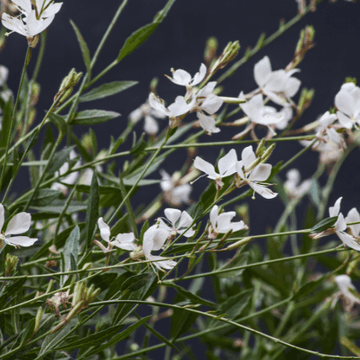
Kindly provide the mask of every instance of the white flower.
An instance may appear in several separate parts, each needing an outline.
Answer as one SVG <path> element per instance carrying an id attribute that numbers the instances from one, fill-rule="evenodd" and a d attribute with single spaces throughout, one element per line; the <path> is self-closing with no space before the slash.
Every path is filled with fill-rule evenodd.
<path id="1" fill-rule="evenodd" d="M 16 32 L 28 38 L 32 38 L 46 29 L 50 25 L 54 18 L 56 13 L 60 10 L 62 3 L 53 4 L 53 0 L 48 1 L 46 0 L 36 0 L 35 5 L 36 9 L 32 9 L 32 4 L 30 0 L 12 0 L 14 4 L 21 13 L 20 17 L 15 17 L 5 13 L 2 16 L 2 25 L 13 32 Z"/>
<path id="2" fill-rule="evenodd" d="M 194 163 L 194 167 L 206 173 L 208 178 L 215 180 L 215 184 L 217 188 L 222 188 L 223 184 L 224 185 L 221 179 L 228 176 L 233 175 L 236 171 L 237 156 L 235 150 L 231 149 L 228 153 L 219 160 L 218 165 L 219 173 L 216 172 L 214 166 L 208 162 L 197 156 Z"/>
<path id="3" fill-rule="evenodd" d="M 216 81 L 210 82 L 203 88 L 197 92 L 196 96 L 197 104 L 194 109 L 197 111 L 197 115 L 201 126 L 206 132 L 210 134 L 219 132 L 221 130 L 215 126 L 215 119 L 210 116 L 204 114 L 204 111 L 211 115 L 218 111 L 223 104 L 223 100 L 212 92 L 216 85 Z"/>
<path id="4" fill-rule="evenodd" d="M 167 202 L 173 206 L 178 206 L 183 203 L 188 204 L 190 200 L 190 195 L 192 188 L 188 183 L 184 184 L 178 185 L 179 178 L 176 173 L 171 177 L 165 170 L 159 170 L 162 177 L 160 185 L 161 188 L 164 193 L 164 198 Z"/>
<path id="5" fill-rule="evenodd" d="M 166 208 L 164 211 L 165 215 L 169 222 L 170 222 L 171 226 L 167 225 L 162 219 L 159 219 L 159 228 L 167 230 L 172 236 L 176 236 L 176 234 L 181 234 L 186 237 L 190 237 L 194 235 L 195 231 L 191 228 L 186 231 L 186 229 L 190 227 L 193 222 L 193 220 L 189 214 L 185 211 L 181 212 L 179 209 Z"/>
<path id="6" fill-rule="evenodd" d="M 355 85 L 355 84 L 351 82 L 349 83 L 343 84 L 340 90 L 335 97 L 335 105 L 338 109 L 337 113 L 336 113 L 340 123 L 344 128 L 351 129 L 354 124 L 357 128 L 360 124 L 360 88 Z"/>
<path id="7" fill-rule="evenodd" d="M 243 221 L 235 222 L 232 223 L 231 221 L 236 215 L 235 211 L 225 212 L 219 214 L 219 209 L 216 204 L 212 209 L 210 213 L 210 219 L 211 229 L 209 229 L 209 233 L 211 238 L 215 238 L 219 234 L 225 234 L 231 230 L 234 232 L 244 229 L 247 229 L 247 227 Z"/>
<path id="8" fill-rule="evenodd" d="M 242 91 L 238 97 L 246 102 L 239 105 L 244 112 L 249 118 L 252 122 L 261 125 L 268 126 L 271 132 L 270 125 L 275 125 L 282 124 L 285 120 L 286 124 L 290 118 L 288 109 L 284 109 L 278 112 L 275 108 L 269 106 L 265 106 L 263 100 L 262 94 L 258 94 L 254 96 L 247 102 L 244 95 Z"/>
<path id="9" fill-rule="evenodd" d="M 350 311 L 355 304 L 355 303 L 360 304 L 360 298 L 353 293 L 357 293 L 355 286 L 352 284 L 351 279 L 348 275 L 339 275 L 335 277 L 335 281 L 337 284 L 339 288 L 339 292 L 337 292 L 334 296 L 333 303 L 332 301 L 332 306 L 333 308 L 335 304 L 337 300 L 337 299 L 341 297 L 343 299 L 344 307 L 346 311 Z"/>
<path id="10" fill-rule="evenodd" d="M 2 204 L 0 204 L 0 240 L 4 241 L 8 244 L 16 247 L 21 246 L 28 247 L 34 244 L 38 239 L 36 238 L 30 238 L 26 236 L 17 236 L 9 237 L 9 235 L 15 235 L 23 233 L 28 231 L 30 227 L 31 223 L 31 215 L 28 213 L 22 212 L 15 215 L 9 222 L 5 231 L 3 231 L 4 219 L 4 208 Z"/>
<path id="11" fill-rule="evenodd" d="M 61 178 L 61 174 L 62 175 L 69 171 L 69 163 L 65 162 L 55 174 L 55 176 L 60 177 L 60 179 L 62 183 L 56 182 L 52 184 L 51 188 L 55 190 L 59 190 L 63 192 L 65 194 L 67 194 L 68 189 L 66 185 L 62 185 L 65 184 L 73 185 L 76 181 L 79 175 L 79 173 L 77 172 L 73 172 L 63 178 Z M 74 159 L 78 156 L 74 150 L 71 150 L 69 158 L 70 158 L 70 160 Z M 75 169 L 81 165 L 81 164 L 80 160 L 75 163 L 72 169 Z"/>
<path id="12" fill-rule="evenodd" d="M 287 179 L 284 184 L 284 186 L 288 194 L 289 198 L 298 198 L 305 194 L 310 188 L 312 183 L 310 179 L 303 181 L 300 185 L 300 174 L 299 170 L 295 169 L 292 169 L 288 171 L 286 175 Z"/>
<path id="13" fill-rule="evenodd" d="M 135 236 L 132 232 L 130 233 L 118 234 L 113 241 L 110 241 L 110 227 L 104 222 L 102 217 L 101 216 L 98 220 L 98 224 L 100 231 L 101 238 L 106 241 L 109 245 L 108 249 L 102 248 L 105 252 L 106 252 L 110 251 L 113 246 L 115 246 L 121 249 L 129 251 L 132 251 L 136 249 L 136 245 L 134 243 Z"/>
<path id="14" fill-rule="evenodd" d="M 175 117 L 183 115 L 190 111 L 194 106 L 196 99 L 197 98 L 193 98 L 188 104 L 183 96 L 176 97 L 175 102 L 166 108 L 162 101 L 154 94 L 150 93 L 148 98 L 150 106 L 155 110 L 163 115 L 171 117 Z"/>
<path id="15" fill-rule="evenodd" d="M 271 65 L 268 56 L 266 56 L 254 66 L 254 75 L 255 81 L 265 95 L 269 97 L 272 101 L 282 106 L 289 105 L 290 98 L 296 94 L 301 84 L 300 80 L 291 76 L 301 70 L 295 69 L 288 71 L 282 70 L 272 71 Z"/>
<path id="16" fill-rule="evenodd" d="M 354 237 L 358 239 L 359 239 L 360 227 L 360 216 L 356 208 L 352 208 L 348 213 L 347 218 L 346 216 L 345 220 L 347 224 L 352 223 L 358 222 L 358 224 L 351 225 L 347 225 L 350 229 L 353 236 Z"/>
<path id="17" fill-rule="evenodd" d="M 246 171 L 252 163 L 256 160 L 256 156 L 253 151 L 252 146 L 247 146 L 242 152 L 242 161 L 237 162 L 236 166 L 237 172 L 241 179 L 243 179 L 254 191 L 258 193 L 263 197 L 267 199 L 272 199 L 278 195 L 272 191 L 263 184 L 260 184 L 267 180 L 271 173 L 272 165 L 268 164 L 259 164 L 249 171 Z"/>
<path id="18" fill-rule="evenodd" d="M 169 231 L 164 229 L 158 228 L 158 225 L 154 225 L 144 232 L 142 251 L 148 261 L 154 261 L 152 264 L 156 266 L 159 270 L 168 269 L 172 269 L 177 263 L 173 261 L 160 256 L 156 256 L 151 254 L 152 251 L 156 251 L 161 249 L 169 236 Z"/>
<path id="19" fill-rule="evenodd" d="M 143 116 L 145 120 L 144 125 L 144 131 L 150 135 L 154 135 L 158 132 L 159 128 L 158 124 L 155 118 L 162 119 L 166 118 L 166 115 L 162 112 L 151 107 L 148 101 L 146 102 L 136 109 L 129 114 L 129 119 L 133 122 L 138 122 Z"/>
<path id="20" fill-rule="evenodd" d="M 167 77 L 174 83 L 178 85 L 189 87 L 195 86 L 196 85 L 200 83 L 204 78 L 206 74 L 207 70 L 205 65 L 201 64 L 199 71 L 195 74 L 193 78 L 191 76 L 187 71 L 180 69 L 177 70 L 172 73 L 172 78 L 168 76 Z"/>
<path id="21" fill-rule="evenodd" d="M 337 217 L 337 220 L 334 226 L 335 231 L 338 236 L 340 239 L 344 244 L 344 245 L 356 250 L 360 251 L 360 244 L 357 242 L 355 237 L 345 232 L 346 228 L 347 230 L 347 225 L 344 217 L 342 213 L 340 213 L 340 206 L 342 198 L 341 196 L 340 198 L 338 198 L 334 205 L 334 206 L 329 208 L 329 213 L 330 217 Z M 351 218 L 351 213 L 350 215 L 350 220 Z"/>

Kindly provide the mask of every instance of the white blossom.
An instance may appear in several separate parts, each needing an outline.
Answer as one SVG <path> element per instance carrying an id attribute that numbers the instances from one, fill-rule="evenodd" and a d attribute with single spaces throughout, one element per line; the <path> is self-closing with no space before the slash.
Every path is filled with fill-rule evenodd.
<path id="1" fill-rule="evenodd" d="M 219 160 L 218 165 L 219 173 L 216 172 L 214 166 L 208 162 L 197 156 L 194 162 L 194 167 L 206 173 L 208 178 L 215 180 L 215 184 L 217 188 L 222 188 L 223 185 L 222 178 L 232 175 L 238 170 L 236 170 L 237 156 L 235 150 L 231 149 L 228 153 Z"/>
<path id="2" fill-rule="evenodd" d="M 215 238 L 219 233 L 224 234 L 230 231 L 230 230 L 234 232 L 244 229 L 247 229 L 247 227 L 243 221 L 235 222 L 230 222 L 236 215 L 235 211 L 225 212 L 219 214 L 219 209 L 218 205 L 214 205 L 210 213 L 210 221 L 211 227 L 209 230 L 210 237 Z"/>
<path id="3" fill-rule="evenodd" d="M 263 197 L 267 199 L 272 199 L 278 195 L 265 186 L 268 185 L 263 182 L 266 181 L 270 175 L 272 167 L 272 165 L 268 164 L 259 164 L 257 165 L 249 171 L 247 170 L 254 161 L 256 160 L 256 156 L 251 146 L 247 146 L 242 152 L 242 160 L 237 162 L 236 166 L 237 172 L 241 179 L 247 183 L 254 191 L 258 193 Z"/>
<path id="4" fill-rule="evenodd" d="M 284 182 L 284 186 L 289 197 L 293 199 L 298 198 L 307 193 L 310 188 L 312 183 L 310 179 L 308 179 L 300 183 L 300 174 L 299 170 L 295 169 L 290 169 L 286 174 L 287 180 Z"/>
<path id="5" fill-rule="evenodd" d="M 172 77 L 167 76 L 172 82 L 178 85 L 189 87 L 191 87 L 196 85 L 200 83 L 205 77 L 207 70 L 205 65 L 201 64 L 199 71 L 192 78 L 191 76 L 187 71 L 180 69 L 173 71 L 172 76 Z"/>
<path id="6" fill-rule="evenodd" d="M 271 64 L 268 56 L 266 56 L 258 62 L 254 67 L 254 75 L 255 81 L 260 88 L 263 93 L 267 96 L 274 102 L 282 106 L 289 105 L 290 99 L 292 97 L 296 94 L 302 82 L 299 79 L 292 77 L 293 74 L 300 71 L 299 69 L 295 69 L 288 71 L 282 70 L 272 71 Z"/>
<path id="7" fill-rule="evenodd" d="M 168 270 L 173 268 L 177 263 L 173 261 L 160 256 L 156 256 L 151 254 L 152 251 L 156 251 L 161 249 L 168 238 L 170 234 L 168 230 L 162 229 L 157 226 L 158 225 L 153 225 L 146 230 L 143 237 L 143 242 L 142 251 L 146 259 L 153 262 L 152 264 L 160 270 L 166 269 Z"/>
<path id="8" fill-rule="evenodd" d="M 165 215 L 171 226 L 167 225 L 160 217 L 159 222 L 159 228 L 167 230 L 172 236 L 176 236 L 176 234 L 181 234 L 185 236 L 185 237 L 189 237 L 193 236 L 196 232 L 191 228 L 187 229 L 192 225 L 193 221 L 192 217 L 185 211 L 181 212 L 179 209 L 166 208 L 164 211 Z"/>
<path id="9" fill-rule="evenodd" d="M 332 306 L 333 308 L 338 298 L 342 298 L 345 310 L 350 311 L 355 304 L 355 303 L 360 304 L 360 299 L 357 295 L 356 297 L 357 292 L 355 286 L 352 284 L 351 279 L 349 276 L 344 274 L 345 275 L 339 275 L 335 277 L 335 281 L 337 285 L 339 288 L 339 292 L 337 292 L 334 296 L 333 303 L 332 301 Z"/>
<path id="10" fill-rule="evenodd" d="M 66 176 L 62 178 L 61 176 L 70 170 L 68 161 L 67 163 L 66 161 L 55 174 L 55 176 L 60 177 L 60 179 L 61 183 L 57 182 L 53 183 L 51 187 L 52 189 L 61 191 L 65 194 L 67 194 L 68 189 L 66 185 L 62 185 L 64 184 L 73 185 L 76 181 L 79 175 L 79 172 L 72 172 Z M 69 158 L 70 158 L 70 160 L 74 159 L 78 156 L 74 150 L 71 150 Z M 75 163 L 72 169 L 75 169 L 81 165 L 81 164 L 80 160 Z"/>
<path id="11" fill-rule="evenodd" d="M 262 125 L 267 126 L 272 133 L 273 131 L 270 127 L 270 125 L 277 125 L 287 123 L 291 116 L 288 109 L 284 108 L 280 111 L 278 111 L 274 108 L 270 106 L 265 106 L 263 100 L 262 94 L 257 94 L 247 101 L 242 91 L 238 97 L 246 102 L 239 105 L 244 112 L 249 118 L 251 122 Z"/>
<path id="12" fill-rule="evenodd" d="M 342 213 L 340 213 L 340 206 L 342 198 L 341 196 L 340 198 L 338 198 L 334 205 L 334 206 L 329 208 L 329 213 L 330 217 L 337 217 L 337 220 L 334 226 L 335 232 L 340 239 L 344 244 L 344 245 L 356 250 L 360 251 L 360 245 L 355 237 L 345 232 L 346 228 L 347 230 L 347 225 L 344 217 Z M 351 219 L 351 214 L 350 217 Z"/>
<path id="13" fill-rule="evenodd" d="M 358 224 L 348 225 L 348 226 L 351 231 L 352 236 L 358 239 L 359 239 L 360 227 L 360 216 L 356 208 L 352 208 L 348 213 L 347 218 L 346 216 L 345 220 L 347 224 L 352 223 L 358 222 Z"/>
<path id="14" fill-rule="evenodd" d="M 160 184 L 161 189 L 164 193 L 164 198 L 170 205 L 174 206 L 178 206 L 183 203 L 188 204 L 190 200 L 190 195 L 192 188 L 190 184 L 178 184 L 178 177 L 176 173 L 171 177 L 165 170 L 159 170 L 162 177 Z"/>
<path id="15" fill-rule="evenodd" d="M 50 25 L 54 18 L 56 13 L 60 10 L 62 3 L 53 3 L 53 0 L 36 0 L 34 4 L 34 10 L 32 7 L 32 2 L 29 0 L 13 0 L 12 2 L 21 13 L 18 17 L 3 13 L 2 18 L 2 25 L 13 32 L 16 32 L 28 38 L 32 38 L 46 29 Z"/>
<path id="16" fill-rule="evenodd" d="M 113 241 L 111 241 L 110 236 L 110 228 L 104 221 L 102 217 L 101 216 L 98 220 L 98 224 L 100 232 L 101 238 L 106 241 L 109 245 L 108 249 L 103 248 L 104 252 L 106 252 L 110 251 L 113 246 L 115 246 L 121 249 L 129 251 L 132 251 L 136 249 L 136 245 L 134 243 L 135 238 L 134 233 L 128 233 L 118 234 Z"/>
<path id="17" fill-rule="evenodd" d="M 8 68 L 2 65 L 0 65 L 0 86 L 4 86 L 2 85 L 7 82 L 9 72 Z"/>
<path id="18" fill-rule="evenodd" d="M 341 125 L 346 128 L 351 129 L 354 125 L 359 128 L 360 122 L 360 88 L 350 81 L 349 83 L 343 84 L 340 90 L 335 97 L 335 105 L 339 111 L 338 110 L 336 114 Z"/>
<path id="19" fill-rule="evenodd" d="M 12 246 L 16 247 L 21 246 L 28 247 L 34 244 L 38 239 L 36 238 L 30 238 L 26 236 L 14 236 L 10 237 L 9 235 L 16 235 L 21 234 L 28 231 L 30 227 L 31 223 L 31 216 L 29 213 L 23 212 L 16 214 L 9 222 L 5 231 L 3 231 L 4 219 L 4 208 L 2 204 L 0 204 L 0 240 Z"/>
<path id="20" fill-rule="evenodd" d="M 158 123 L 157 123 L 156 119 L 164 119 L 167 115 L 160 111 L 151 107 L 148 100 L 137 109 L 136 109 L 129 114 L 129 119 L 133 122 L 138 122 L 142 118 L 144 118 L 144 131 L 151 135 L 156 135 L 159 129 Z"/>

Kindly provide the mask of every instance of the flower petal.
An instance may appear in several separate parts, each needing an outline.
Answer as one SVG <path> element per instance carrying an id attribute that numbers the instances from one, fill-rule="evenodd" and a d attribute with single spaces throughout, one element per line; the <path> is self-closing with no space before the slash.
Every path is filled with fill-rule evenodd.
<path id="1" fill-rule="evenodd" d="M 251 145 L 243 149 L 242 154 L 242 159 L 243 165 L 245 168 L 249 167 L 250 164 L 256 160 L 256 156 Z"/>
<path id="2" fill-rule="evenodd" d="M 228 153 L 219 160 L 218 165 L 219 171 L 221 176 L 228 176 L 234 174 L 236 171 L 236 165 L 238 161 L 236 151 L 232 148 Z"/>
<path id="3" fill-rule="evenodd" d="M 211 94 L 207 96 L 201 105 L 200 108 L 205 111 L 209 114 L 213 114 L 219 110 L 223 103 L 223 100 L 219 97 L 213 94 Z"/>
<path id="4" fill-rule="evenodd" d="M 31 216 L 30 214 L 25 212 L 21 212 L 21 213 L 16 214 L 10 221 L 5 232 L 5 235 L 18 234 L 24 233 L 25 232 L 29 230 L 31 223 Z"/>
<path id="5" fill-rule="evenodd" d="M 267 55 L 265 57 L 255 64 L 254 69 L 254 75 L 255 81 L 259 87 L 263 87 L 268 80 L 270 76 L 272 71 L 270 61 Z"/>
<path id="6" fill-rule="evenodd" d="M 192 79 L 190 74 L 186 71 L 181 69 L 177 69 L 172 75 L 172 78 L 169 77 L 170 80 L 174 83 L 178 85 L 187 86 L 190 84 L 191 80 Z"/>
<path id="7" fill-rule="evenodd" d="M 217 225 L 216 224 L 218 216 L 218 206 L 216 205 L 215 204 L 210 212 L 210 222 L 213 228 L 215 229 Z"/>
<path id="8" fill-rule="evenodd" d="M 343 232 L 337 231 L 336 233 L 340 239 L 346 246 L 356 250 L 360 251 L 360 244 L 356 241 L 354 237 L 348 234 Z"/>
<path id="9" fill-rule="evenodd" d="M 360 222 L 360 215 L 357 210 L 356 208 L 352 208 L 345 219 L 346 223 L 359 222 Z M 360 232 L 360 223 L 358 224 L 352 225 L 348 225 L 352 232 L 352 235 L 357 237 Z"/>
<path id="10" fill-rule="evenodd" d="M 250 182 L 249 184 L 254 190 L 256 192 L 266 199 L 270 199 L 275 198 L 278 194 L 273 192 L 272 190 L 263 185 L 258 184 L 254 182 Z"/>
<path id="11" fill-rule="evenodd" d="M 253 168 L 253 169 L 250 173 L 249 179 L 253 181 L 266 181 L 269 177 L 271 173 L 272 165 L 268 164 L 260 164 Z"/>
<path id="12" fill-rule="evenodd" d="M 180 217 L 181 215 L 181 211 L 177 209 L 170 208 L 166 208 L 164 211 L 165 215 L 169 221 L 170 221 L 173 226 L 174 228 L 175 226 L 175 224 Z"/>
<path id="13" fill-rule="evenodd" d="M 340 206 L 342 198 L 343 197 L 339 197 L 336 201 L 334 205 L 334 206 L 329 208 L 329 213 L 330 217 L 338 216 L 340 211 Z"/>
<path id="14" fill-rule="evenodd" d="M 216 127 L 216 123 L 215 119 L 210 116 L 205 115 L 200 112 L 197 112 L 197 115 L 201 126 L 208 134 L 220 132 L 220 129 Z"/>
<path id="15" fill-rule="evenodd" d="M 102 217 L 101 216 L 98 220 L 98 225 L 102 239 L 106 241 L 107 242 L 109 242 L 110 238 L 110 227 L 104 222 Z"/>
<path id="16" fill-rule="evenodd" d="M 201 171 L 205 172 L 208 176 L 208 178 L 213 179 L 217 179 L 215 178 L 219 175 L 215 172 L 214 166 L 208 162 L 197 156 L 195 159 L 194 163 L 194 167 Z"/>
<path id="17" fill-rule="evenodd" d="M 355 108 L 355 103 L 353 98 L 346 90 L 345 92 L 343 88 L 336 94 L 335 99 L 335 105 L 338 109 L 339 110 L 349 116 L 352 116 L 354 112 Z"/>
<path id="18" fill-rule="evenodd" d="M 200 83 L 204 78 L 206 74 L 207 70 L 206 65 L 202 63 L 200 67 L 199 72 L 197 72 L 194 76 L 193 81 L 191 83 L 192 86 L 194 86 Z"/>
<path id="19" fill-rule="evenodd" d="M 123 234 L 118 234 L 113 242 L 111 242 L 113 245 L 124 250 L 131 251 L 135 250 L 136 249 L 136 245 L 132 242 L 134 241 L 135 237 L 133 233 L 127 233 Z"/>
<path id="20" fill-rule="evenodd" d="M 7 244 L 14 246 L 19 246 L 28 247 L 33 245 L 38 239 L 36 238 L 30 238 L 26 236 L 14 236 L 16 237 L 12 237 L 6 238 L 4 239 Z"/>

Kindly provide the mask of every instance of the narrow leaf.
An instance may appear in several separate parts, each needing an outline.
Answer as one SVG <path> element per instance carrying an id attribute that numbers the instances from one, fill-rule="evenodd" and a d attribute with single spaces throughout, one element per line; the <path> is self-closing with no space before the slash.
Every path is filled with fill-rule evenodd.
<path id="1" fill-rule="evenodd" d="M 85 110 L 76 114 L 74 118 L 71 123 L 73 125 L 93 125 L 106 122 L 122 115 L 118 113 L 110 111 L 100 110 Z"/>
<path id="2" fill-rule="evenodd" d="M 70 23 L 74 30 L 77 37 L 85 65 L 88 73 L 90 74 L 91 70 L 91 62 L 89 49 L 84 39 L 81 34 L 80 30 L 78 28 L 72 20 L 70 20 Z"/>
<path id="3" fill-rule="evenodd" d="M 98 183 L 96 173 L 94 171 L 92 179 L 90 192 L 86 214 L 86 222 L 85 229 L 87 245 L 89 247 L 93 240 L 93 235 L 94 231 L 99 215 L 99 194 Z"/>
<path id="4" fill-rule="evenodd" d="M 91 101 L 104 98 L 110 96 L 114 95 L 127 89 L 139 83 L 137 82 L 139 81 L 113 81 L 115 82 L 108 83 L 94 89 L 93 89 L 80 97 L 80 101 L 83 102 Z"/>

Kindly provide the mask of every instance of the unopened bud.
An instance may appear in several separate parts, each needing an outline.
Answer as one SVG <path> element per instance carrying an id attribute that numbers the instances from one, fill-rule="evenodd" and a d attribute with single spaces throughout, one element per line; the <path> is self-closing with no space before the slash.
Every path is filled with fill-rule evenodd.
<path id="1" fill-rule="evenodd" d="M 79 281 L 81 282 L 77 282 L 75 286 L 72 301 L 72 307 L 74 307 L 82 300 L 84 291 L 85 289 L 85 282 L 83 281 Z"/>
<path id="2" fill-rule="evenodd" d="M 66 317 L 66 322 L 70 321 L 70 320 L 80 312 L 84 304 L 84 301 L 82 300 L 74 307 L 71 310 Z"/>
<path id="3" fill-rule="evenodd" d="M 355 85 L 357 84 L 357 80 L 354 76 L 353 78 L 351 77 L 346 77 L 345 79 L 345 83 L 349 83 L 351 82 L 355 84 Z"/>
<path id="4" fill-rule="evenodd" d="M 262 162 L 262 158 L 258 158 L 254 160 L 248 167 L 244 169 L 244 173 L 248 173 L 249 172 L 253 169 L 259 164 Z"/>
<path id="5" fill-rule="evenodd" d="M 150 92 L 152 93 L 156 93 L 156 89 L 158 84 L 158 79 L 159 78 L 155 77 L 151 80 L 150 85 Z"/>
<path id="6" fill-rule="evenodd" d="M 218 46 L 218 42 L 216 38 L 215 37 L 211 37 L 209 38 L 208 38 L 206 43 L 204 55 L 204 61 L 209 65 L 216 55 L 216 53 Z"/>
<path id="7" fill-rule="evenodd" d="M 238 216 L 243 220 L 245 224 L 249 224 L 249 207 L 248 203 L 243 203 L 245 204 L 240 205 L 235 208 L 235 210 Z"/>
<path id="8" fill-rule="evenodd" d="M 256 157 L 262 157 L 263 152 L 264 154 L 265 148 L 265 141 L 266 141 L 264 137 L 263 139 L 261 139 L 260 143 L 259 143 L 255 152 Z"/>
<path id="9" fill-rule="evenodd" d="M 70 95 L 72 91 L 72 89 L 79 81 L 82 75 L 82 72 L 78 73 L 76 73 L 75 68 L 71 69 L 69 73 L 63 80 L 60 86 L 58 93 L 55 95 L 54 100 L 59 102 L 59 104 L 66 100 Z"/>
<path id="10" fill-rule="evenodd" d="M 92 267 L 92 263 L 85 263 L 83 267 L 82 266 L 82 270 L 87 270 L 91 268 Z"/>
<path id="11" fill-rule="evenodd" d="M 35 48 L 38 43 L 39 39 L 39 35 L 36 35 L 32 37 L 27 37 L 28 45 L 31 48 Z"/>
<path id="12" fill-rule="evenodd" d="M 33 84 L 32 82 L 31 97 L 31 101 L 30 106 L 33 107 L 37 104 L 40 94 L 40 85 L 38 83 L 34 82 Z"/>
<path id="13" fill-rule="evenodd" d="M 262 161 L 260 162 L 264 163 L 268 160 L 272 153 L 276 145 L 274 142 L 273 144 L 272 144 L 264 151 L 262 157 L 261 155 L 261 159 Z"/>
<path id="14" fill-rule="evenodd" d="M 42 307 L 40 307 L 37 312 L 35 320 L 34 330 L 34 334 L 37 331 L 40 325 L 41 320 L 43 315 L 43 311 Z"/>
<path id="15" fill-rule="evenodd" d="M 5 264 L 5 275 L 8 276 L 14 269 L 18 261 L 18 257 L 11 255 L 9 253 L 6 255 Z"/>
<path id="16" fill-rule="evenodd" d="M 238 248 L 242 246 L 247 244 L 248 243 L 252 240 L 252 237 L 247 237 L 243 239 L 236 242 L 231 245 L 230 245 L 225 249 L 228 250 L 232 250 L 236 248 Z"/>
<path id="17" fill-rule="evenodd" d="M 304 88 L 301 93 L 299 101 L 297 108 L 298 114 L 302 114 L 311 104 L 313 98 L 315 94 L 315 93 L 314 89 L 310 89 Z"/>
<path id="18" fill-rule="evenodd" d="M 236 42 L 229 42 L 227 46 L 225 48 L 221 57 L 222 58 L 221 61 L 220 68 L 222 68 L 226 66 L 228 62 L 229 62 L 234 59 L 237 54 L 238 54 L 240 47 L 240 45 L 239 41 L 234 41 Z"/>

